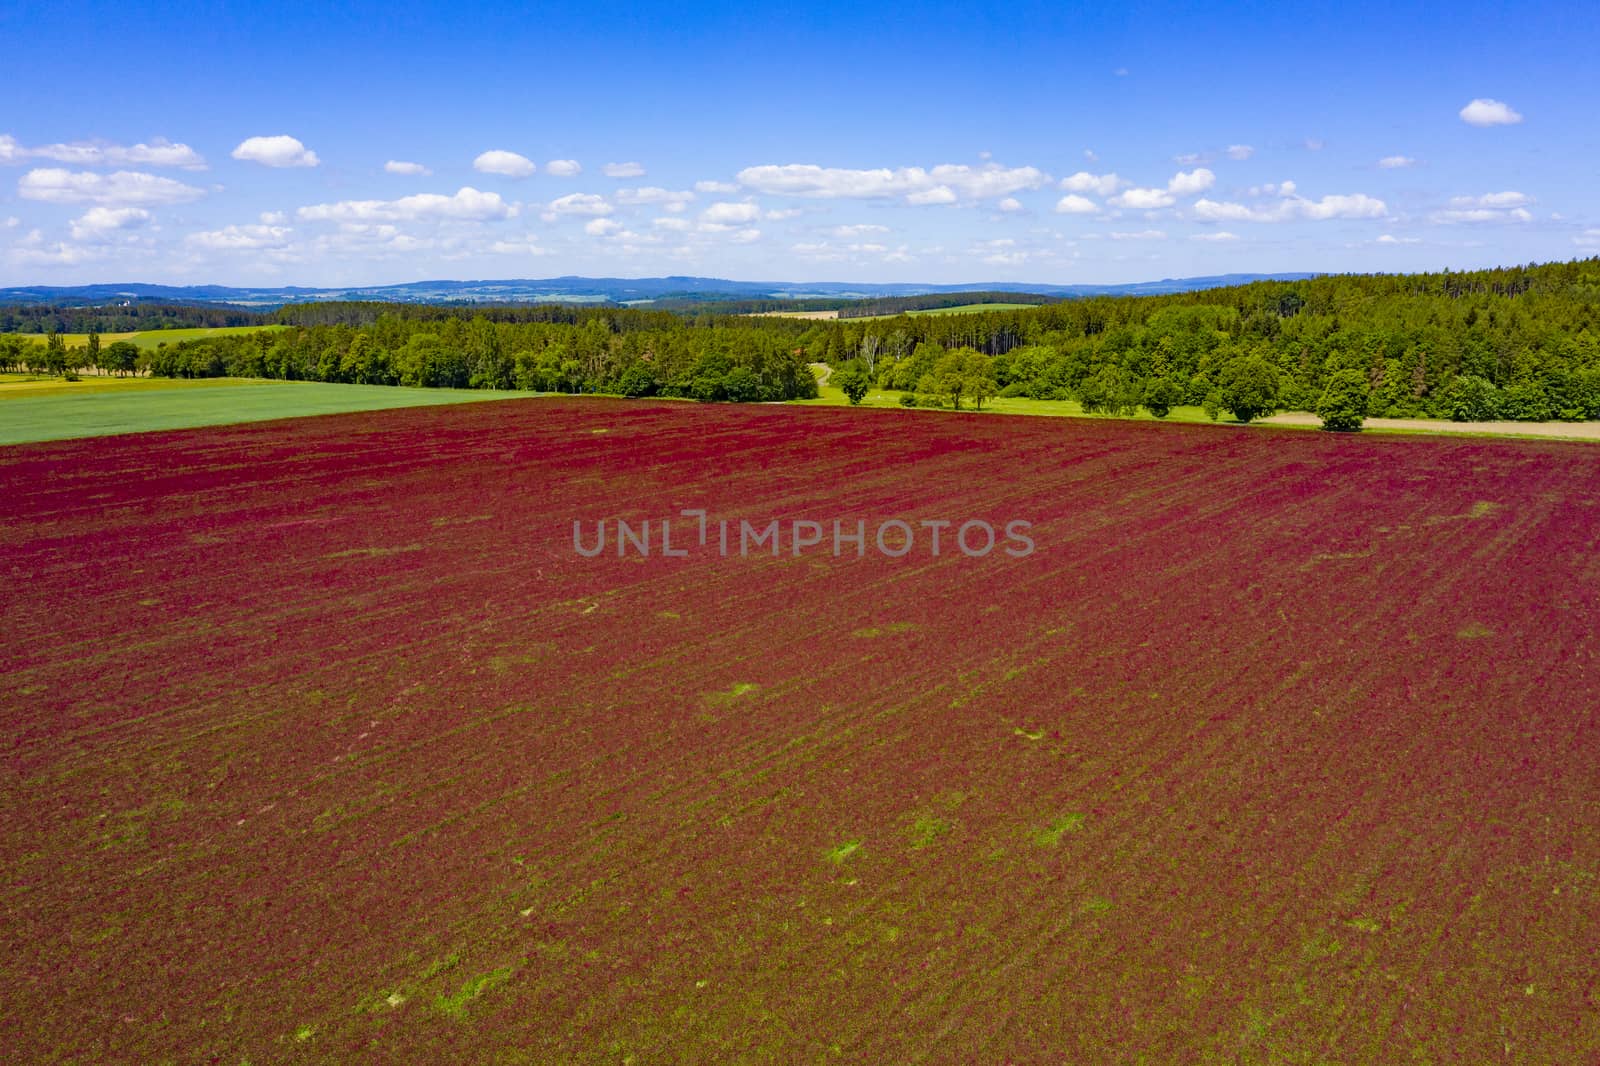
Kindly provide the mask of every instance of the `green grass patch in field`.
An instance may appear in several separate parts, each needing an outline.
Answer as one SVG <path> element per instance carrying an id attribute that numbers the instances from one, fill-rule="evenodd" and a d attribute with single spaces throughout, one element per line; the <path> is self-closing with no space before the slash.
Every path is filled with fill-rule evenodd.
<path id="1" fill-rule="evenodd" d="M 857 839 L 844 842 L 829 849 L 825 854 L 825 860 L 836 865 L 841 865 L 862 848 L 862 841 Z"/>
<path id="2" fill-rule="evenodd" d="M 0 380 L 0 445 L 229 424 L 314 415 L 528 397 L 530 393 L 489 390 L 430 389 L 247 379 L 94 378 L 77 382 Z"/>
<path id="3" fill-rule="evenodd" d="M 514 972 L 510 967 L 501 967 L 491 972 L 469 979 L 454 994 L 437 996 L 433 1005 L 441 1012 L 456 1019 L 464 1016 L 469 1005 L 477 999 L 508 981 Z"/>
<path id="4" fill-rule="evenodd" d="M 922 816 L 917 819 L 911 828 L 910 835 L 911 848 L 920 849 L 929 847 L 951 831 L 952 824 L 942 819 L 926 816 Z"/>
<path id="5" fill-rule="evenodd" d="M 1078 813 L 1072 813 L 1052 820 L 1048 826 L 1034 828 L 1029 834 L 1034 843 L 1043 846 L 1057 846 L 1065 834 L 1080 829 L 1085 819 L 1085 815 Z"/>

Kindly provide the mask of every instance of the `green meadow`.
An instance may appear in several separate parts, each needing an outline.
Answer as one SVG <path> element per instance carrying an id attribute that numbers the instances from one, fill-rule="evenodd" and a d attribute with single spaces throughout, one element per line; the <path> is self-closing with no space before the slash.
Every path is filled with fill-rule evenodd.
<path id="1" fill-rule="evenodd" d="M 0 445 L 269 420 L 281 418 L 528 397 L 531 393 L 509 391 L 433 389 L 245 379 L 87 378 L 74 382 L 23 375 L 0 375 Z"/>

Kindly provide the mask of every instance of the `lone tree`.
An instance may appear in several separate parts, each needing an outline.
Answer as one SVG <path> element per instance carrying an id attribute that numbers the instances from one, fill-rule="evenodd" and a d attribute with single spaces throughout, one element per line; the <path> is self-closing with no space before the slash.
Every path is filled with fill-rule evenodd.
<path id="1" fill-rule="evenodd" d="M 1277 409 L 1279 386 L 1278 373 L 1272 365 L 1259 356 L 1250 356 L 1230 364 L 1222 387 L 1221 406 L 1242 422 L 1247 423 L 1257 418 L 1272 414 Z"/>
<path id="2" fill-rule="evenodd" d="M 1368 411 L 1368 392 L 1366 375 L 1361 370 L 1347 369 L 1335 373 L 1329 380 L 1315 410 L 1326 430 L 1348 432 L 1361 429 Z"/>
<path id="3" fill-rule="evenodd" d="M 860 404 L 869 390 L 870 382 L 866 373 L 857 365 L 852 364 L 839 373 L 838 380 L 839 386 L 852 406 Z"/>

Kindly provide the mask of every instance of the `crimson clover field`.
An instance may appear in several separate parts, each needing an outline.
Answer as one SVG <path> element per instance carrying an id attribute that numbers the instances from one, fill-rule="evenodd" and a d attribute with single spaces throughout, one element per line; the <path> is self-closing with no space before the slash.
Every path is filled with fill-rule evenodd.
<path id="1" fill-rule="evenodd" d="M 762 406 L 519 399 L 0 448 L 0 703 L 5 737 L 0 859 L 0 1046 L 27 1062 L 564 1062 L 1584 1063 L 1600 1057 L 1600 448 L 1587 445 Z M 794 553 L 578 556 L 571 523 L 671 518 L 687 507 L 724 519 L 1031 521 L 1033 555 Z"/>

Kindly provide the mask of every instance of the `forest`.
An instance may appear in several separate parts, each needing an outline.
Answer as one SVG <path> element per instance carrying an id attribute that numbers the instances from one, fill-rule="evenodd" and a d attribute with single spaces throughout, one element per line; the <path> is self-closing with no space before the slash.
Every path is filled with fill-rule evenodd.
<path id="1" fill-rule="evenodd" d="M 437 305 L 320 302 L 287 306 L 254 319 L 296 328 L 241 336 L 218 336 L 163 345 L 138 357 L 142 369 L 175 377 L 240 376 L 408 385 L 691 397 L 704 400 L 782 400 L 816 395 L 808 363 L 826 363 L 841 372 L 838 380 L 903 391 L 907 401 L 952 404 L 993 395 L 1081 401 L 1087 410 L 1130 411 L 1143 405 L 1158 414 L 1179 404 L 1231 408 L 1228 395 L 1247 379 L 1254 413 L 1315 409 L 1333 380 L 1365 382 L 1364 409 L 1378 416 L 1545 421 L 1600 419 L 1600 257 L 1576 261 L 1468 272 L 1324 276 L 1158 296 L 1087 297 L 993 312 L 837 320 L 755 317 L 718 311 L 548 305 L 464 309 Z M 0 368 L 54 366 L 88 354 L 46 352 L 48 345 L 0 335 Z"/>

